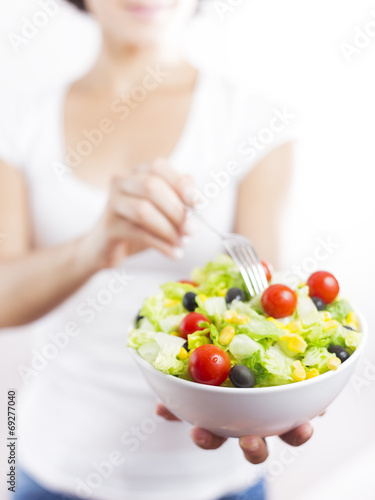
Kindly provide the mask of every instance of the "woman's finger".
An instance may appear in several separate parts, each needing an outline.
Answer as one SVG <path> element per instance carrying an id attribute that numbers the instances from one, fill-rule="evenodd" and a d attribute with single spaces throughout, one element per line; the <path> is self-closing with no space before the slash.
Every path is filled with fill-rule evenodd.
<path id="1" fill-rule="evenodd" d="M 240 438 L 239 443 L 243 451 L 244 455 L 247 460 L 253 464 L 259 464 L 263 462 L 267 459 L 268 455 L 268 451 L 266 443 L 264 439 L 257 436 L 245 436 Z"/>
<path id="2" fill-rule="evenodd" d="M 180 235 L 173 225 L 151 202 L 147 200 L 125 195 L 121 193 L 115 196 L 112 202 L 112 208 L 116 214 L 122 217 L 150 233 L 154 236 L 173 246 L 181 246 L 182 243 Z"/>
<path id="3" fill-rule="evenodd" d="M 151 201 L 159 211 L 163 213 L 175 227 L 179 233 L 186 218 L 186 211 L 182 202 L 176 193 L 165 180 L 155 175 L 138 174 L 123 179 L 120 185 L 122 192 L 128 195 L 147 199 Z"/>
<path id="4" fill-rule="evenodd" d="M 313 434 L 313 428 L 310 423 L 306 423 L 284 434 L 279 436 L 283 441 L 292 446 L 299 446 L 305 443 L 310 439 Z"/>
<path id="5" fill-rule="evenodd" d="M 219 448 L 227 439 L 223 437 L 218 436 L 206 430 L 201 428 L 196 427 L 191 430 L 190 435 L 192 439 L 196 445 L 203 449 L 209 450 L 213 450 Z"/>
<path id="6" fill-rule="evenodd" d="M 156 406 L 155 411 L 158 416 L 160 416 L 169 421 L 182 421 L 177 417 L 161 403 L 158 403 Z"/>
<path id="7" fill-rule="evenodd" d="M 139 171 L 152 173 L 162 178 L 173 188 L 184 203 L 190 206 L 194 205 L 196 199 L 195 184 L 192 178 L 188 175 L 182 175 L 172 168 L 166 160 L 162 159 L 158 159 L 151 163 L 140 167 L 139 166 Z"/>
<path id="8" fill-rule="evenodd" d="M 132 254 L 148 248 L 153 248 L 159 251 L 168 257 L 178 261 L 183 255 L 183 251 L 181 247 L 171 245 L 149 233 L 145 230 L 124 219 L 118 218 L 118 219 L 112 228 L 112 238 L 119 240 L 124 240 L 127 244 L 129 254 Z"/>

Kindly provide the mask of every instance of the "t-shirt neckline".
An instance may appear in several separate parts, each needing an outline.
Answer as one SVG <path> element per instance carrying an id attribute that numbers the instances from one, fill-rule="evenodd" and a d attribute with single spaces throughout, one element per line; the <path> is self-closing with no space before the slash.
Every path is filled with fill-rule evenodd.
<path id="1" fill-rule="evenodd" d="M 169 162 L 173 165 L 179 162 L 179 158 L 183 157 L 185 152 L 188 148 L 196 119 L 195 118 L 200 107 L 200 101 L 204 80 L 204 75 L 200 70 L 198 72 L 189 109 L 181 134 L 168 158 Z M 66 158 L 65 149 L 66 145 L 65 128 L 65 109 L 67 96 L 71 87 L 74 82 L 69 82 L 62 87 L 62 91 L 59 95 L 58 104 L 58 113 L 57 134 L 58 148 L 60 161 L 68 168 L 72 168 L 66 164 Z M 72 171 L 68 176 L 68 181 L 79 187 L 84 189 L 94 195 L 104 197 L 108 196 L 108 190 L 104 188 L 100 188 L 83 180 Z"/>

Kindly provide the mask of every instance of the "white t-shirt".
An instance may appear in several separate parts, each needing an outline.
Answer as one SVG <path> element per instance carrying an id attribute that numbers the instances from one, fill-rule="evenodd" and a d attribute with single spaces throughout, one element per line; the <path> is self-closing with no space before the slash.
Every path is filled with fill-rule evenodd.
<path id="1" fill-rule="evenodd" d="M 160 283 L 188 277 L 192 268 L 212 259 L 222 248 L 216 236 L 197 224 L 197 231 L 180 262 L 171 261 L 155 251 L 150 250 L 129 258 L 117 269 L 100 272 L 68 300 L 46 316 L 28 327 L 35 341 L 34 357 L 27 366 L 33 370 L 23 374 L 29 380 L 19 405 L 19 464 L 44 487 L 74 495 L 105 500 L 213 500 L 229 492 L 249 486 L 256 479 L 256 468 L 245 461 L 236 439 L 230 439 L 217 451 L 203 451 L 189 439 L 189 424 L 164 421 L 154 415 L 156 398 L 143 380 L 127 350 L 127 332 L 145 296 L 155 292 Z M 199 77 L 186 127 L 170 159 L 177 171 L 190 173 L 196 180 L 202 194 L 200 205 L 204 216 L 224 232 L 232 230 L 235 215 L 237 187 L 248 171 L 272 149 L 284 141 L 282 111 L 240 89 L 223 79 L 203 73 Z M 107 199 L 107 193 L 90 186 L 71 173 L 64 172 L 63 111 L 67 86 L 35 94 L 31 100 L 18 100 L 12 113 L 4 113 L 0 133 L 0 157 L 23 172 L 28 184 L 35 245 L 41 247 L 58 245 L 83 235 L 92 228 L 102 213 Z M 256 147 L 245 142 L 252 137 L 257 138 Z M 278 133 L 270 128 L 273 122 L 278 125 Z"/>

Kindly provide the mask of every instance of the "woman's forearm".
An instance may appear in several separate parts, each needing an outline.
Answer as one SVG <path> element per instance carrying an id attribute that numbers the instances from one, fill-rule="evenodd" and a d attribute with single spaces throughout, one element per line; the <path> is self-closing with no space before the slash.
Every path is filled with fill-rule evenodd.
<path id="1" fill-rule="evenodd" d="M 53 309 L 75 292 L 92 276 L 95 270 L 83 250 L 83 240 L 77 240 L 65 245 L 33 252 L 25 256 L 0 262 L 0 327 L 10 327 L 24 325 L 41 317 Z"/>
<path id="2" fill-rule="evenodd" d="M 159 160 L 148 165 L 147 171 L 132 171 L 129 175 L 113 179 L 106 208 L 102 216 L 94 228 L 81 239 L 59 247 L 32 252 L 27 244 L 20 245 L 14 250 L 0 253 L 0 328 L 23 325 L 41 317 L 53 309 L 79 289 L 94 273 L 102 269 L 115 267 L 130 255 L 136 254 L 149 248 L 153 248 L 174 259 L 178 258 L 183 243 L 182 236 L 188 233 L 185 226 L 186 216 L 185 204 L 191 203 L 192 180 L 177 173 L 165 162 Z M 11 205 L 12 198 L 6 205 L 3 214 L 8 214 L 4 219 L 3 224 L 20 226 L 27 215 L 20 210 L 19 216 L 10 219 L 9 215 L 15 211 L 20 203 Z M 150 190 L 150 186 L 157 185 L 157 189 Z"/>

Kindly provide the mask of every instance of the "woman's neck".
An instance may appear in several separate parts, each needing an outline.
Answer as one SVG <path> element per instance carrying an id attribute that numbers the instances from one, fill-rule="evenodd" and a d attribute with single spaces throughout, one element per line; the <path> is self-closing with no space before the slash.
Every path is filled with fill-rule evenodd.
<path id="1" fill-rule="evenodd" d="M 160 82 L 163 85 L 174 84 L 176 71 L 185 67 L 186 63 L 177 45 L 174 47 L 170 45 L 166 46 L 151 46 L 117 45 L 107 38 L 103 36 L 103 44 L 97 62 L 85 79 L 87 85 L 94 89 L 104 89 L 118 93 L 139 84 L 150 71 L 157 71 L 164 76 L 164 81 Z"/>

